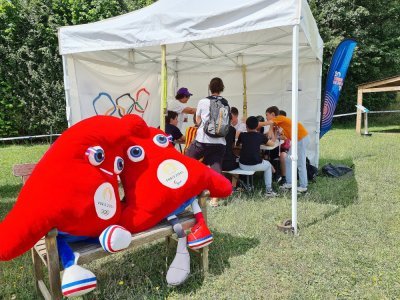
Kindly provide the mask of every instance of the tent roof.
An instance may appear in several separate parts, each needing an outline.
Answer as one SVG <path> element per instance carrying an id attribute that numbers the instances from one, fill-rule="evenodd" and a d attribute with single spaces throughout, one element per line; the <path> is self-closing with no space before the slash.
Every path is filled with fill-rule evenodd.
<path id="1" fill-rule="evenodd" d="M 359 89 L 374 88 L 396 87 L 399 87 L 400 85 L 400 75 L 396 75 L 398 76 L 394 76 L 379 80 L 373 81 L 366 83 L 361 84 L 357 86 Z"/>
<path id="2" fill-rule="evenodd" d="M 261 42 L 278 47 L 277 52 L 282 52 L 281 46 L 291 46 L 291 26 L 299 23 L 306 40 L 300 42 L 312 50 L 314 56 L 322 61 L 322 40 L 319 35 L 316 24 L 306 0 L 217 0 L 204 0 L 200 1 L 182 0 L 159 0 L 148 7 L 120 16 L 89 24 L 63 27 L 59 29 L 59 36 L 60 54 L 64 55 L 68 54 L 108 50 L 135 49 L 165 44 L 169 45 L 188 42 L 200 52 L 206 52 L 195 41 L 211 40 L 220 37 L 225 37 L 224 42 L 238 45 L 236 52 L 257 46 L 261 39 L 243 41 L 243 33 L 275 28 L 280 29 L 269 36 L 265 36 Z M 227 36 L 237 37 L 233 40 L 228 40 Z"/>

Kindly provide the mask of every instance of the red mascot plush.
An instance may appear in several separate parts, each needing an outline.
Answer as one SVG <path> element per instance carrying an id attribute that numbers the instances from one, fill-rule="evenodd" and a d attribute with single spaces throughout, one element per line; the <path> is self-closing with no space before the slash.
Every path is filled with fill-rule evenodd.
<path id="1" fill-rule="evenodd" d="M 133 127 L 129 128 L 119 118 L 108 116 L 96 116 L 80 122 L 65 131 L 49 149 L 38 163 L 29 179 L 23 187 L 14 207 L 0 224 L 0 235 L 4 238 L 0 242 L 0 260 L 10 260 L 22 254 L 28 250 L 49 231 L 53 228 L 57 228 L 59 232 L 57 239 L 61 260 L 65 269 L 62 281 L 62 293 L 67 296 L 75 296 L 88 292 L 96 287 L 96 278 L 93 273 L 76 265 L 77 258 L 68 246 L 69 242 L 83 239 L 103 237 L 103 247 L 111 253 L 127 247 L 132 239 L 129 232 L 119 226 L 112 226 L 118 223 L 121 215 L 121 206 L 118 190 L 117 176 L 121 173 L 124 165 L 122 147 L 117 147 L 130 135 L 136 131 L 135 124 L 131 123 Z"/>
<path id="2" fill-rule="evenodd" d="M 186 245 L 194 249 L 198 249 L 208 245 L 212 242 L 212 235 L 206 225 L 200 208 L 195 197 L 204 190 L 209 190 L 212 197 L 228 197 L 232 191 L 231 183 L 224 177 L 198 161 L 183 155 L 176 150 L 170 142 L 167 135 L 160 130 L 146 126 L 145 122 L 135 115 L 127 115 L 121 119 L 128 127 L 132 127 L 132 123 L 136 124 L 135 128 L 140 129 L 126 141 L 125 170 L 120 174 L 125 194 L 125 201 L 120 224 L 132 232 L 139 232 L 150 228 L 165 218 L 170 222 L 178 236 L 178 247 L 176 256 L 167 273 L 167 282 L 171 285 L 179 285 L 186 280 L 190 272 L 190 260 Z M 191 205 L 197 222 L 187 237 L 180 224 L 176 215 L 183 211 L 187 205 Z"/>
<path id="3" fill-rule="evenodd" d="M 68 244 L 81 240 L 99 242 L 106 252 L 114 253 L 128 247 L 131 240 L 131 232 L 138 232 L 150 228 L 166 217 L 179 233 L 179 223 L 175 217 L 185 200 L 192 204 L 198 223 L 187 237 L 193 248 L 199 248 L 210 243 L 213 238 L 204 222 L 200 209 L 194 196 L 208 188 L 213 196 L 224 197 L 231 193 L 231 185 L 225 178 L 195 160 L 183 156 L 172 147 L 164 133 L 156 129 L 148 127 L 140 117 L 129 115 L 120 119 L 109 116 L 98 116 L 83 120 L 65 131 L 50 148 L 39 162 L 21 192 L 14 207 L 0 224 L 0 234 L 3 238 L 0 244 L 0 260 L 10 260 L 24 253 L 49 231 L 54 228 L 58 228 L 57 244 L 64 271 L 62 279 L 62 291 L 65 296 L 78 296 L 93 290 L 97 285 L 96 277 L 93 273 L 77 265 L 78 258 Z M 175 284 L 182 282 L 185 274 L 179 269 L 183 264 L 187 267 L 187 256 L 178 251 L 177 256 L 171 266 L 167 277 L 168 283 Z M 118 191 L 118 174 L 122 179 L 126 196 L 126 203 L 121 203 Z M 128 166 L 125 175 L 123 169 L 127 162 Z M 187 253 L 185 236 L 183 246 Z"/>

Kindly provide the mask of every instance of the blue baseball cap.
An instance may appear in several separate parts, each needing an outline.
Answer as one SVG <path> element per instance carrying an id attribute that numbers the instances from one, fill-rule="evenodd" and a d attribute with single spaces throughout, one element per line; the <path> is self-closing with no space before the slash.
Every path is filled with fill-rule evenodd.
<path id="1" fill-rule="evenodd" d="M 177 92 L 177 95 L 181 95 L 189 97 L 193 95 L 194 94 L 190 93 L 188 89 L 184 87 L 180 88 Z"/>

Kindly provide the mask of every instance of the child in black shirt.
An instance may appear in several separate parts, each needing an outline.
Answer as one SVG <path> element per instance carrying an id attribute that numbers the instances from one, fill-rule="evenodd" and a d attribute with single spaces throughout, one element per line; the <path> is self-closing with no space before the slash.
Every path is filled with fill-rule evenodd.
<path id="1" fill-rule="evenodd" d="M 175 145 L 175 142 L 183 142 L 185 141 L 185 137 L 181 132 L 177 126 L 178 122 L 178 115 L 176 112 L 172 111 L 168 111 L 166 116 L 165 117 L 165 132 L 170 135 L 172 136 L 172 141 Z"/>
<path id="2" fill-rule="evenodd" d="M 240 153 L 239 163 L 239 167 L 244 170 L 259 171 L 264 171 L 264 178 L 266 189 L 266 196 L 271 197 L 277 196 L 276 194 L 272 189 L 272 166 L 267 160 L 263 160 L 260 155 L 260 146 L 264 144 L 268 145 L 272 145 L 275 143 L 272 141 L 268 141 L 268 137 L 257 131 L 258 123 L 258 119 L 253 116 L 246 119 L 247 132 L 240 133 L 237 143 L 242 145 Z"/>

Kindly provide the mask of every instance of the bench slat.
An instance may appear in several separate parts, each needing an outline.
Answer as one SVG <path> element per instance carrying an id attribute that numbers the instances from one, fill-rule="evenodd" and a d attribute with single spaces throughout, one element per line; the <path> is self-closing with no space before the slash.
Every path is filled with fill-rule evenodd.
<path id="1" fill-rule="evenodd" d="M 174 233 L 171 225 L 167 222 L 163 222 L 148 230 L 132 235 L 132 240 L 131 244 L 129 248 L 135 248 L 140 246 L 157 240 L 171 235 Z M 78 252 L 80 254 L 79 263 L 82 264 L 88 263 L 94 260 L 108 255 L 108 253 L 104 251 L 100 244 L 96 244 L 83 242 L 76 243 L 72 243 L 71 247 L 74 252 Z M 178 216 L 180 220 L 184 230 L 191 228 L 195 223 L 195 218 L 191 212 L 185 212 Z M 43 237 L 41 240 L 36 243 L 35 248 L 45 265 L 47 265 L 46 256 L 47 254 L 45 246 L 45 241 Z"/>
<path id="2" fill-rule="evenodd" d="M 245 170 L 238 168 L 230 171 L 223 171 L 223 173 L 235 174 L 242 175 L 254 175 L 255 171 Z"/>

